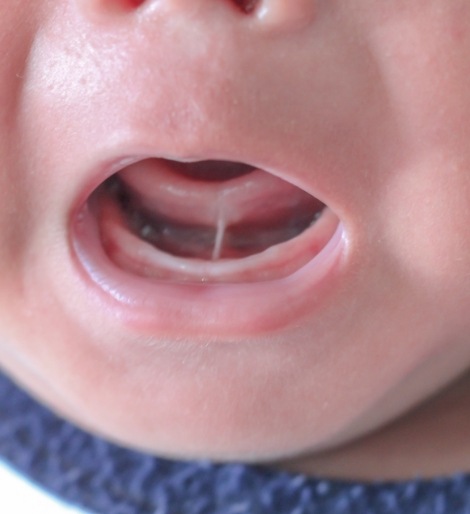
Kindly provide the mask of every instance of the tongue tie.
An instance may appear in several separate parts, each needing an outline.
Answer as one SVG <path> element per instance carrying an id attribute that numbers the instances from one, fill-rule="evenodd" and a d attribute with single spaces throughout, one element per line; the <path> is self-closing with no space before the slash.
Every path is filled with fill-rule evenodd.
<path id="1" fill-rule="evenodd" d="M 224 240 L 225 233 L 226 229 L 226 225 L 223 204 L 220 200 L 218 203 L 218 216 L 216 228 L 216 233 L 214 241 L 214 246 L 212 254 L 212 259 L 213 261 L 221 259 L 221 252 Z"/>
<path id="2" fill-rule="evenodd" d="M 158 159 L 149 159 L 127 167 L 119 173 L 119 188 L 125 200 L 122 208 L 127 217 L 130 229 L 158 249 L 176 256 L 213 261 L 241 258 L 261 252 L 270 247 L 286 241 L 298 235 L 316 221 L 324 206 L 321 202 L 297 187 L 267 172 L 234 163 L 221 163 L 213 161 L 186 164 Z"/>

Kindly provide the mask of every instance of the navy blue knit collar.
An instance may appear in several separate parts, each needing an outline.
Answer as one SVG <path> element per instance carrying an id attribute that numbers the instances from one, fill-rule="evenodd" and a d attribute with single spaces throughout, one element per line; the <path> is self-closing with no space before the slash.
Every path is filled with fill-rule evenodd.
<path id="1" fill-rule="evenodd" d="M 400 483 L 361 484 L 308 478 L 303 476 L 240 465 L 216 465 L 206 462 L 174 462 L 127 450 L 91 436 L 59 418 L 36 402 L 4 376 L 0 374 L 0 455 L 22 473 L 55 495 L 71 503 L 101 514 L 390 514 L 470 514 L 470 475 L 461 475 L 429 481 L 412 481 Z"/>

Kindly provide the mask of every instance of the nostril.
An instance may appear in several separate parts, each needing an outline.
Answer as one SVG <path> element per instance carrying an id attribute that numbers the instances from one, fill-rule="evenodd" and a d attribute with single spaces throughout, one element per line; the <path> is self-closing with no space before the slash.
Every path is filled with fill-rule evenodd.
<path id="1" fill-rule="evenodd" d="M 236 5 L 245 13 L 249 14 L 250 13 L 255 9 L 256 5 L 258 2 L 258 0 L 234 0 Z"/>

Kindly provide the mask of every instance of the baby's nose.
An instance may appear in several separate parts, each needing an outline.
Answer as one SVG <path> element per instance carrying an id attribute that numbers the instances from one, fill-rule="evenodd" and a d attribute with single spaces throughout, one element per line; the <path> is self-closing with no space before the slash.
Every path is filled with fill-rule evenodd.
<path id="1" fill-rule="evenodd" d="M 201 14 L 205 11 L 216 9 L 227 14 L 232 11 L 234 15 L 244 15 L 251 18 L 255 26 L 261 30 L 277 32 L 292 31 L 298 30 L 312 22 L 316 13 L 316 4 L 318 0 L 78 0 L 86 10 L 89 15 L 103 17 L 119 14 L 137 14 L 141 16 L 150 15 L 159 11 L 169 16 L 184 13 L 184 11 Z"/>

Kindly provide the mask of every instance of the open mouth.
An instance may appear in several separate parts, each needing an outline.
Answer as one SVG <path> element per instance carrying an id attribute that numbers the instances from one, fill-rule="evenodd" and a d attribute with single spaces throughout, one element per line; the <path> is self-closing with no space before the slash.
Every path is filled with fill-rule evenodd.
<path id="1" fill-rule="evenodd" d="M 176 282 L 211 283 L 237 283 L 267 281 L 282 278 L 292 273 L 313 259 L 325 246 L 337 229 L 338 219 L 322 202 L 298 187 L 266 171 L 241 163 L 222 161 L 179 162 L 155 158 L 148 158 L 126 166 L 103 182 L 89 197 L 86 207 L 93 217 L 104 253 L 114 265 L 129 273 L 152 280 Z"/>

